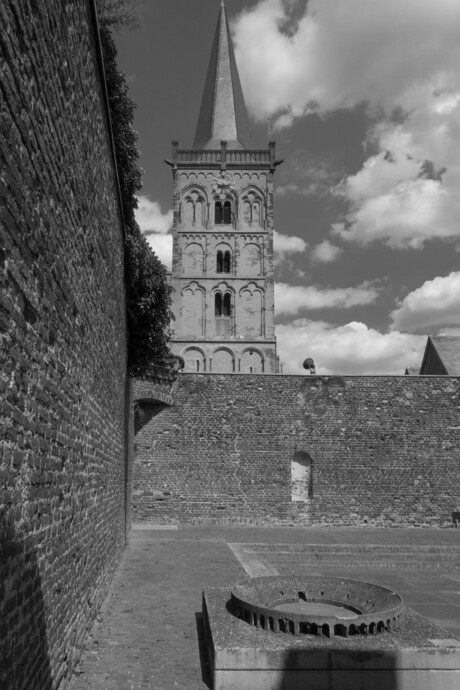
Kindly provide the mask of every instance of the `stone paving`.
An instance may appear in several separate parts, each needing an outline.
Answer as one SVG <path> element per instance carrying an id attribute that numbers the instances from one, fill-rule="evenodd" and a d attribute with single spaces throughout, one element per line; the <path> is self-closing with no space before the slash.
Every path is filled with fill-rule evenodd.
<path id="1" fill-rule="evenodd" d="M 152 526 L 139 526 L 132 530 L 125 553 L 106 600 L 87 640 L 85 651 L 70 685 L 70 690 L 204 690 L 211 687 L 209 673 L 202 645 L 201 616 L 201 593 L 203 588 L 228 586 L 255 574 L 289 574 L 294 566 L 296 571 L 311 571 L 311 545 L 354 545 L 355 553 L 344 554 L 342 566 L 332 568 L 317 562 L 313 572 L 363 579 L 390 587 L 402 595 L 405 603 L 443 626 L 452 634 L 460 636 L 460 571 L 458 567 L 460 551 L 460 534 L 459 530 L 385 529 L 269 528 L 245 527 L 181 527 L 175 530 Z M 390 567 L 378 568 L 365 549 L 366 545 L 387 546 L 390 556 L 396 547 L 406 547 L 411 554 L 410 568 Z M 431 548 L 437 550 L 440 567 L 425 567 L 424 559 Z M 355 567 L 358 552 L 360 564 L 367 557 L 369 567 Z M 420 551 L 419 563 L 414 563 L 414 551 Z"/>

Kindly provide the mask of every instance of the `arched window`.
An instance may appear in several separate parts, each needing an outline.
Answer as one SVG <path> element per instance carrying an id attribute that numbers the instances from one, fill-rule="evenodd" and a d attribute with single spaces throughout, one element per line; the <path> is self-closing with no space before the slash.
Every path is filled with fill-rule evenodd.
<path id="1" fill-rule="evenodd" d="M 232 296 L 228 291 L 223 295 L 219 291 L 215 295 L 215 307 L 216 329 L 216 335 L 221 336 L 229 336 L 232 332 Z"/>
<path id="2" fill-rule="evenodd" d="M 231 224 L 231 205 L 230 201 L 225 201 L 223 208 L 223 224 Z"/>
<path id="3" fill-rule="evenodd" d="M 231 317 L 231 297 L 230 293 L 226 293 L 224 296 L 223 303 L 223 316 L 226 317 Z"/>
<path id="4" fill-rule="evenodd" d="M 231 307 L 231 294 L 227 292 L 223 296 L 221 292 L 217 292 L 215 296 L 215 313 L 216 317 L 231 317 L 232 308 Z"/>
<path id="5" fill-rule="evenodd" d="M 221 224 L 223 221 L 223 211 L 222 204 L 220 201 L 216 201 L 215 206 L 215 224 Z"/>
<path id="6" fill-rule="evenodd" d="M 218 250 L 216 258 L 216 273 L 231 273 L 231 252 L 227 251 L 223 252 L 224 251 Z"/>
<path id="7" fill-rule="evenodd" d="M 215 316 L 220 318 L 223 314 L 223 305 L 222 294 L 218 291 L 215 296 Z"/>

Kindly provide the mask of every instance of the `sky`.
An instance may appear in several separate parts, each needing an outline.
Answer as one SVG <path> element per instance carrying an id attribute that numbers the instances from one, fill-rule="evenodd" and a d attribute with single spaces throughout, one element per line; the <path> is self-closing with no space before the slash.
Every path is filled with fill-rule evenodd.
<path id="1" fill-rule="evenodd" d="M 269 139 L 276 139 L 278 159 L 284 159 L 275 174 L 275 318 L 278 347 L 284 373 L 301 374 L 304 358 L 313 357 L 319 374 L 403 374 L 406 367 L 419 367 L 428 335 L 460 335 L 460 0 L 226 0 L 241 81 L 250 118 L 254 148 L 266 148 Z M 135 127 L 138 132 L 144 181 L 139 197 L 138 222 L 160 259 L 170 268 L 172 247 L 172 174 L 164 159 L 170 157 L 172 139 L 191 149 L 220 5 L 219 0 L 145 0 L 138 29 L 117 34 L 119 62 L 127 77 L 131 96 L 137 104 Z"/>

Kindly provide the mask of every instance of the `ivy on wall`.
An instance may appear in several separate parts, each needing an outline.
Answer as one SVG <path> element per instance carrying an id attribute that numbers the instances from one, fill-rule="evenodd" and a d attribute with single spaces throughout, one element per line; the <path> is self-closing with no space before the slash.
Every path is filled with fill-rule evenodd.
<path id="1" fill-rule="evenodd" d="M 138 162 L 139 154 L 136 144 L 138 136 L 133 127 L 135 104 L 129 96 L 125 76 L 120 70 L 117 63 L 117 50 L 111 34 L 111 27 L 118 28 L 124 23 L 119 15 L 116 23 L 108 12 L 113 5 L 106 2 L 106 15 L 102 11 L 100 32 L 115 149 L 126 231 L 125 252 L 127 291 L 127 311 L 129 344 L 128 351 L 128 371 L 130 376 L 139 377 L 147 373 L 151 365 L 167 365 L 172 358 L 168 345 L 171 334 L 170 325 L 172 317 L 171 308 L 171 289 L 168 284 L 166 268 L 150 248 L 135 219 L 137 204 L 136 193 L 142 188 L 142 172 Z"/>

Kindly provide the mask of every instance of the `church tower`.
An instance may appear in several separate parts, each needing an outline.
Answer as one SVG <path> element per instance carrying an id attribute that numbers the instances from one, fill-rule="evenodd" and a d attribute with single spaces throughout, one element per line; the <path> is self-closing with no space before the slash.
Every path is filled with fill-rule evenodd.
<path id="1" fill-rule="evenodd" d="M 171 344 L 172 352 L 185 358 L 185 371 L 215 373 L 278 373 L 278 363 L 274 325 L 273 212 L 273 178 L 275 170 L 275 144 L 270 142 L 268 150 L 256 150 L 251 146 L 247 114 L 224 5 L 222 0 L 202 101 L 193 149 L 184 151 L 174 142 L 170 164 L 173 170 L 174 190 L 173 262 L 171 282 L 173 289 L 174 334 Z"/>

